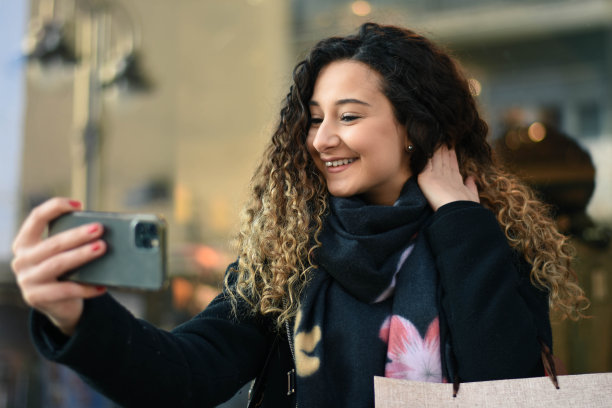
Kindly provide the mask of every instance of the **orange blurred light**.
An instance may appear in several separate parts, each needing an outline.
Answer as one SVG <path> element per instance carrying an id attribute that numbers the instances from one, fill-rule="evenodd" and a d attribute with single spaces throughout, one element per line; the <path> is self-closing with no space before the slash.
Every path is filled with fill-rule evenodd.
<path id="1" fill-rule="evenodd" d="M 197 263 L 203 267 L 212 269 L 217 268 L 221 266 L 222 258 L 220 254 L 214 249 L 210 247 L 206 246 L 200 246 L 195 252 L 194 257 Z"/>
<path id="2" fill-rule="evenodd" d="M 545 139 L 546 135 L 546 129 L 544 125 L 542 123 L 538 122 L 534 122 L 529 126 L 528 131 L 528 136 L 530 140 L 536 143 L 540 142 Z"/>
<path id="3" fill-rule="evenodd" d="M 210 302 L 221 292 L 219 290 L 208 285 L 198 285 L 195 289 L 194 296 L 195 306 L 198 311 L 203 309 L 207 307 Z"/>
<path id="4" fill-rule="evenodd" d="M 370 14 L 372 9 L 371 6 L 368 1 L 358 0 L 360 1 L 354 1 L 351 6 L 351 9 L 354 14 L 358 16 L 365 16 Z"/>
<path id="5" fill-rule="evenodd" d="M 186 279 L 178 277 L 172 278 L 172 293 L 173 303 L 175 308 L 180 309 L 186 308 L 190 300 L 193 295 L 194 289 L 192 284 Z"/>

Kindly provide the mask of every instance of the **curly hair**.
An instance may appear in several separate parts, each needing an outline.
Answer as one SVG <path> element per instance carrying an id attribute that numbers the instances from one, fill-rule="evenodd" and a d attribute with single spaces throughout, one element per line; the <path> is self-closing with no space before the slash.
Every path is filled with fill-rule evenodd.
<path id="1" fill-rule="evenodd" d="M 298 63 L 293 72 L 293 83 L 281 109 L 279 122 L 252 180 L 252 194 L 244 209 L 237 241 L 239 264 L 226 278 L 226 287 L 230 287 L 230 275 L 233 283 L 229 292 L 235 302 L 239 297 L 248 302 L 253 312 L 275 315 L 279 328 L 296 314 L 300 296 L 314 267 L 313 252 L 321 245 L 318 240 L 328 208 L 328 193 L 324 179 L 314 165 L 305 144 L 310 118 L 308 106 L 317 77 L 322 68 L 335 61 L 350 60 L 362 62 L 380 74 L 382 91 L 392 104 L 397 121 L 405 126 L 413 149 L 410 164 L 412 174 L 420 173 L 437 148 L 444 144 L 455 148 L 463 176 L 473 175 L 476 179 L 482 204 L 494 212 L 511 246 L 521 252 L 532 266 L 531 279 L 533 284 L 549 292 L 550 306 L 571 318 L 579 318 L 588 305 L 588 301 L 578 283 L 571 265 L 572 250 L 565 237 L 559 233 L 545 205 L 535 198 L 535 194 L 517 178 L 504 171 L 494 160 L 490 145 L 486 141 L 488 126 L 480 117 L 468 83 L 455 62 L 444 50 L 413 31 L 397 27 L 365 23 L 354 36 L 325 38 L 315 46 L 304 60 Z"/>

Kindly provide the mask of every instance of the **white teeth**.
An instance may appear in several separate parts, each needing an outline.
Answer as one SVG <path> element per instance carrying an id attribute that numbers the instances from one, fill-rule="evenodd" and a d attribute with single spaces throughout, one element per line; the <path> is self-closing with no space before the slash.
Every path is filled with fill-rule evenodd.
<path id="1" fill-rule="evenodd" d="M 329 161 L 325 162 L 325 166 L 328 167 L 335 167 L 348 164 L 353 162 L 356 160 L 354 159 L 342 159 L 344 160 Z"/>

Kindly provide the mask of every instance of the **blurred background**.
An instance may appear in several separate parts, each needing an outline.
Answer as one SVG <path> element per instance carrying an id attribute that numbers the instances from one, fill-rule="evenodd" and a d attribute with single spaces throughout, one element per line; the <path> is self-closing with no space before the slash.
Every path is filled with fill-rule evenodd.
<path id="1" fill-rule="evenodd" d="M 444 45 L 461 61 L 490 128 L 490 140 L 500 158 L 536 189 L 554 207 L 559 227 L 570 236 L 577 249 L 576 271 L 592 302 L 591 318 L 577 323 L 557 320 L 553 325 L 555 350 L 572 374 L 612 371 L 612 205 L 612 0 L 382 0 L 360 1 L 332 0 L 30 0 L 0 0 L 0 377 L 0 407 L 112 407 L 111 403 L 87 388 L 74 374 L 39 358 L 28 341 L 27 312 L 10 271 L 10 243 L 27 212 L 46 199 L 58 195 L 82 199 L 91 210 L 161 213 L 169 223 L 169 286 L 159 293 L 112 291 L 134 313 L 168 330 L 198 312 L 218 293 L 225 268 L 235 257 L 230 244 L 253 170 L 278 117 L 280 103 L 288 89 L 292 68 L 318 39 L 331 35 L 353 33 L 358 25 L 368 20 L 408 26 Z M 244 406 L 245 392 L 239 393 L 235 406 Z"/>

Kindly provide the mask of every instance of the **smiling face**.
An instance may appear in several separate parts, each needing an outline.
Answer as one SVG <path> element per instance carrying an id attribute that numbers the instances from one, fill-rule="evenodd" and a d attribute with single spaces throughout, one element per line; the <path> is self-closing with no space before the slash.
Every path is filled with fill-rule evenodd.
<path id="1" fill-rule="evenodd" d="M 407 134 L 405 127 L 398 123 L 393 112 L 392 104 L 381 91 L 381 76 L 364 63 L 348 60 L 340 60 L 329 64 L 321 70 L 315 84 L 312 98 L 310 102 L 311 124 L 306 141 L 308 150 L 317 167 L 325 177 L 330 194 L 339 197 L 347 197 L 360 194 L 369 204 L 392 205 L 398 197 L 403 186 L 410 176 Z"/>

